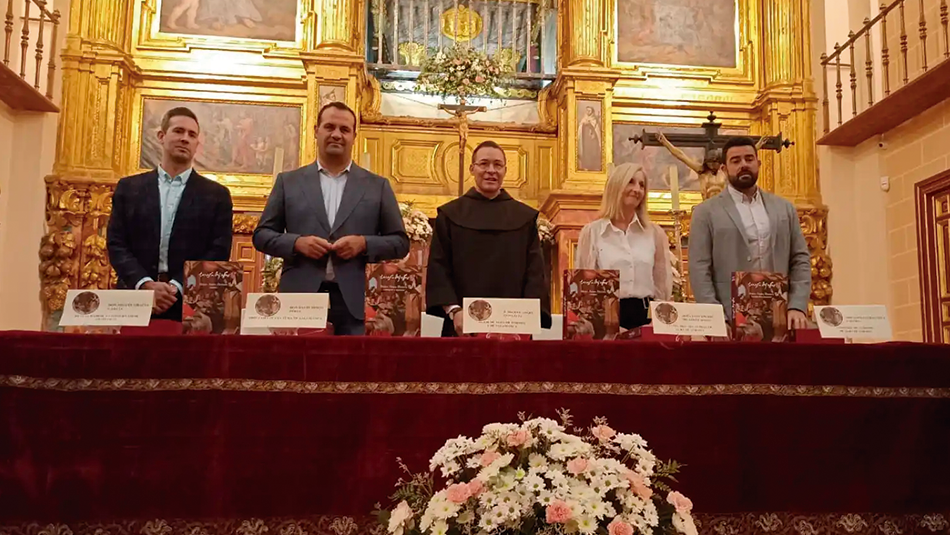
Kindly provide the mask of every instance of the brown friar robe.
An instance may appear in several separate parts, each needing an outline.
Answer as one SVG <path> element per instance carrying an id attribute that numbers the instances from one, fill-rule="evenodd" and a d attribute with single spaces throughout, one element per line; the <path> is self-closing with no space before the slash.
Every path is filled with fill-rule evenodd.
<path id="1" fill-rule="evenodd" d="M 536 298 L 541 300 L 542 328 L 551 328 L 549 293 L 537 225 L 538 211 L 514 199 L 504 189 L 493 199 L 488 199 L 472 188 L 465 195 L 438 208 L 427 269 L 426 292 L 427 313 L 445 318 L 444 305 L 462 304 L 464 297 L 519 298 Z M 447 321 L 442 336 L 454 334 L 451 323 Z"/>

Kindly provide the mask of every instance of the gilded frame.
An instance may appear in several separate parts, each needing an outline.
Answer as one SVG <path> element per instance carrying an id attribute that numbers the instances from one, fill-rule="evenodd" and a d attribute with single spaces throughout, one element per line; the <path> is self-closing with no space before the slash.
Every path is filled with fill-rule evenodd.
<path id="1" fill-rule="evenodd" d="M 308 109 L 306 98 L 290 96 L 278 96 L 254 94 L 225 94 L 206 92 L 183 93 L 179 91 L 151 88 L 141 88 L 136 91 L 132 104 L 129 163 L 129 174 L 143 172 L 148 170 L 141 167 L 143 117 L 146 99 L 190 102 L 268 106 L 300 109 L 300 121 L 299 128 L 300 136 L 298 152 L 301 161 L 297 163 L 303 166 L 308 140 L 313 140 L 312 133 L 306 130 Z M 238 174 L 200 171 L 202 175 L 212 179 L 228 187 L 234 199 L 234 211 L 261 211 L 273 186 L 274 175 L 270 174 Z"/>
<path id="2" fill-rule="evenodd" d="M 297 11 L 295 17 L 295 39 L 291 41 L 177 33 L 167 33 L 160 30 L 160 16 L 162 3 L 170 0 L 134 0 L 133 21 L 134 48 L 138 51 L 155 51 L 162 52 L 175 51 L 188 53 L 196 49 L 204 49 L 216 51 L 228 51 L 261 53 L 267 56 L 290 58 L 293 51 L 306 49 L 316 24 L 316 15 L 314 9 L 314 0 L 297 0 Z"/>
<path id="3" fill-rule="evenodd" d="M 620 61 L 618 55 L 617 35 L 619 30 L 618 19 L 618 0 L 609 0 L 611 24 L 610 57 L 613 67 L 620 69 L 625 77 L 642 79 L 656 77 L 679 79 L 677 85 L 686 86 L 705 86 L 709 84 L 724 85 L 753 86 L 757 84 L 758 72 L 756 52 L 759 48 L 759 9 L 757 3 L 752 0 L 736 0 L 736 18 L 735 22 L 736 38 L 736 68 L 695 65 L 675 65 L 656 63 L 633 63 Z"/>

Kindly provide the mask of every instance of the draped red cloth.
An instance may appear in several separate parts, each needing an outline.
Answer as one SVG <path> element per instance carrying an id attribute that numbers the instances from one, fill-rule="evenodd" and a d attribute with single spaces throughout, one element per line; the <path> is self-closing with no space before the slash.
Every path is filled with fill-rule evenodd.
<path id="1" fill-rule="evenodd" d="M 950 348 L 914 344 L 854 345 L 663 344 L 639 342 L 500 342 L 482 339 L 415 339 L 268 337 L 162 337 L 0 333 L 0 526 L 29 522 L 103 522 L 119 519 L 180 519 L 367 515 L 378 501 L 387 504 L 398 474 L 397 456 L 419 472 L 446 439 L 462 434 L 476 437 L 485 423 L 516 421 L 518 412 L 555 418 L 557 408 L 569 408 L 580 426 L 601 415 L 618 431 L 640 433 L 660 459 L 675 459 L 686 464 L 678 487 L 703 515 L 766 512 L 799 515 L 853 512 L 895 515 L 950 514 Z"/>

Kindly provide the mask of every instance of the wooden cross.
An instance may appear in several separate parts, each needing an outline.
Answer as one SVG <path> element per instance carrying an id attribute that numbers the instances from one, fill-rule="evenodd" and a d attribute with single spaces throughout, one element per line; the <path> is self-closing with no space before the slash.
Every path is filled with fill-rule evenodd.
<path id="1" fill-rule="evenodd" d="M 707 122 L 700 126 L 705 130 L 704 134 L 691 134 L 671 133 L 665 134 L 668 141 L 677 147 L 697 147 L 704 148 L 707 154 L 711 151 L 722 148 L 728 140 L 735 136 L 719 134 L 719 129 L 723 124 L 716 122 L 717 116 L 711 111 L 707 118 Z M 795 143 L 783 137 L 780 131 L 776 136 L 767 136 L 761 148 L 775 151 L 779 153 Z M 664 146 L 657 138 L 657 133 L 649 133 L 645 131 L 628 139 L 644 146 Z M 764 136 L 747 136 L 756 144 Z"/>
<path id="2" fill-rule="evenodd" d="M 465 152 L 468 134 L 468 115 L 475 113 L 487 111 L 485 106 L 467 106 L 463 98 L 459 104 L 443 104 L 439 105 L 439 109 L 449 112 L 458 120 L 459 134 L 459 151 L 458 196 L 461 197 L 464 193 L 465 165 Z"/>

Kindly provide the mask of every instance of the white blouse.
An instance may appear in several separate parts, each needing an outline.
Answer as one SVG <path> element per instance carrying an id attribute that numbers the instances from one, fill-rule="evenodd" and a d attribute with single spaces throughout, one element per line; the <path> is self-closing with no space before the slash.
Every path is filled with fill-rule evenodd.
<path id="1" fill-rule="evenodd" d="M 621 230 L 606 219 L 598 219 L 585 226 L 580 233 L 575 269 L 611 269 L 620 271 L 620 298 L 643 298 L 650 297 L 660 300 L 669 300 L 672 295 L 672 270 L 669 258 L 669 243 L 665 232 L 656 225 L 648 222 L 645 227 L 636 217 L 627 229 Z"/>

